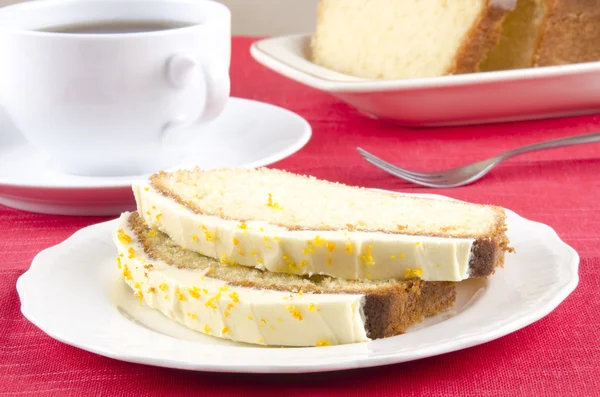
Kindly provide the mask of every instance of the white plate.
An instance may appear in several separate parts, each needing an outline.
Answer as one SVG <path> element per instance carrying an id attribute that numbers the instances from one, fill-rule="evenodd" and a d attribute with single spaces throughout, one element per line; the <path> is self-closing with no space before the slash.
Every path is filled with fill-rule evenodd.
<path id="1" fill-rule="evenodd" d="M 440 126 L 534 119 L 584 114 L 600 112 L 600 62 L 506 71 L 469 74 L 429 78 L 394 80 L 370 80 L 357 78 L 334 72 L 310 62 L 310 35 L 294 35 L 262 40 L 254 43 L 251 48 L 252 56 L 261 64 L 287 77 L 306 85 L 332 94 L 370 117 L 382 119 L 408 126 Z"/>
<path id="2" fill-rule="evenodd" d="M 125 361 L 166 367 L 217 372 L 294 373 L 327 371 L 375 366 L 409 361 L 462 349 L 496 339 L 526 326 L 548 314 L 574 290 L 578 282 L 579 257 L 575 251 L 563 242 L 549 226 L 527 220 L 509 211 L 508 216 L 509 237 L 517 253 L 509 256 L 506 265 L 488 280 L 468 280 L 458 285 L 458 299 L 453 311 L 430 318 L 403 335 L 359 344 L 312 348 L 268 348 L 238 344 L 191 331 L 148 307 L 140 307 L 132 292 L 123 282 L 114 262 L 117 252 L 110 237 L 117 221 L 99 224 L 80 230 L 64 242 L 37 255 L 28 271 L 18 279 L 17 288 L 21 301 L 21 309 L 25 317 L 55 339 L 91 352 Z"/>
<path id="3" fill-rule="evenodd" d="M 132 182 L 139 179 L 146 179 L 148 175 L 121 177 L 90 177 L 71 175 L 54 170 L 52 164 L 22 138 L 6 125 L 0 130 L 0 204 L 28 211 L 66 215 L 115 215 L 133 208 L 134 201 L 131 189 Z M 298 115 L 280 107 L 246 99 L 230 98 L 222 115 L 216 120 L 200 130 L 190 130 L 182 140 L 189 143 L 188 155 L 175 168 L 186 168 L 198 166 L 204 169 L 236 167 L 257 167 L 271 164 L 293 154 L 304 146 L 311 137 L 311 128 L 308 122 Z"/>

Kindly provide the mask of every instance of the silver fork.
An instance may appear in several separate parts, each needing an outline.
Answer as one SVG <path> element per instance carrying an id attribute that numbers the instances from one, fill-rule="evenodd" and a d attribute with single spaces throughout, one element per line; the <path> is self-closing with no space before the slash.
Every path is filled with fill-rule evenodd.
<path id="1" fill-rule="evenodd" d="M 420 185 L 436 188 L 447 188 L 463 186 L 480 179 L 501 162 L 511 157 L 529 152 L 541 150 L 588 143 L 596 142 L 600 141 L 600 133 L 587 134 L 542 142 L 514 149 L 491 158 L 474 163 L 455 168 L 433 172 L 420 172 L 407 169 L 396 166 L 379 158 L 359 147 L 357 149 L 365 160 L 375 166 L 393 175 L 410 182 Z"/>

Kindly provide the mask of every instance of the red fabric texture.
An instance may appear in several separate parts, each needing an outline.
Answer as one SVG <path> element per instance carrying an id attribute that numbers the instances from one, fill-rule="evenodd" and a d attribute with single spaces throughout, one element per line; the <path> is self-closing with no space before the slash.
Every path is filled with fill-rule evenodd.
<path id="1" fill-rule="evenodd" d="M 258 65 L 249 55 L 250 38 L 233 38 L 232 95 L 272 103 L 299 113 L 312 124 L 314 136 L 306 147 L 273 167 L 350 184 L 401 191 L 437 193 L 468 201 L 501 205 L 513 210 L 525 217 L 551 225 L 565 241 L 578 251 L 581 257 L 579 286 L 572 295 L 547 317 L 522 330 L 487 344 L 440 356 L 397 365 L 333 373 L 294 375 L 236 375 L 203 373 L 166 369 L 126 363 L 102 357 L 56 342 L 21 316 L 15 283 L 39 251 L 62 241 L 81 227 L 108 219 L 37 215 L 0 206 L 0 396 L 155 396 L 159 395 L 288 396 L 473 396 L 600 396 L 600 234 L 600 143 L 529 154 L 509 160 L 479 182 L 462 188 L 437 190 L 415 187 L 378 170 L 361 159 L 355 149 L 357 145 L 398 164 L 425 170 L 448 167 L 484 158 L 514 147 L 538 141 L 600 130 L 600 115 L 593 116 L 478 126 L 429 129 L 408 129 L 369 119 L 329 95 L 297 84 Z"/>

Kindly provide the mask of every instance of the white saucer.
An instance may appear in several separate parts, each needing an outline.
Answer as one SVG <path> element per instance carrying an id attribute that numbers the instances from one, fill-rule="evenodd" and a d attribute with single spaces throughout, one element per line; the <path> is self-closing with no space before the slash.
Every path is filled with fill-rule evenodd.
<path id="1" fill-rule="evenodd" d="M 389 80 L 363 79 L 335 72 L 315 64 L 310 60 L 310 42 L 312 35 L 305 34 L 269 38 L 257 41 L 251 46 L 251 53 L 256 61 L 280 74 L 307 86 L 329 93 L 352 106 L 362 113 L 373 118 L 391 121 L 401 125 L 417 127 L 476 124 L 580 115 L 600 112 L 600 62 L 595 62 L 567 65 L 437 77 Z"/>
<path id="2" fill-rule="evenodd" d="M 40 155 L 34 148 L 14 133 L 9 135 L 5 130 L 10 129 L 5 126 L 0 131 L 0 204 L 23 210 L 50 214 L 71 215 L 115 215 L 133 208 L 134 202 L 130 186 L 137 179 L 145 179 L 148 175 L 121 177 L 87 177 L 66 174 L 52 169 L 51 163 Z M 311 128 L 308 122 L 297 114 L 276 106 L 246 99 L 230 98 L 225 111 L 218 119 L 201 130 L 188 132 L 190 152 L 175 168 L 186 168 L 198 166 L 204 169 L 239 167 L 256 167 L 269 165 L 291 155 L 303 147 L 311 137 Z"/>
<path id="3" fill-rule="evenodd" d="M 289 373 L 316 372 L 376 366 L 403 362 L 446 353 L 488 342 L 531 324 L 554 310 L 577 286 L 579 258 L 576 252 L 562 241 L 549 226 L 527 220 L 508 210 L 509 237 L 516 253 L 508 256 L 506 265 L 487 280 L 469 280 L 458 284 L 458 298 L 453 311 L 430 318 L 403 335 L 359 344 L 309 348 L 269 348 L 239 344 L 194 332 L 176 323 L 154 310 L 140 306 L 131 289 L 125 285 L 114 261 L 117 252 L 111 238 L 116 221 L 106 222 L 82 229 L 64 242 L 38 254 L 27 272 L 18 279 L 17 288 L 21 301 L 21 309 L 25 317 L 53 338 L 91 352 L 125 361 L 165 367 L 219 372 Z"/>

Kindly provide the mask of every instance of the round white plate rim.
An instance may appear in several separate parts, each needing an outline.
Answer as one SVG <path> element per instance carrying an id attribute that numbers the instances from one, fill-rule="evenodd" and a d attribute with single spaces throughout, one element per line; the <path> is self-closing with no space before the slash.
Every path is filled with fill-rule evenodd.
<path id="1" fill-rule="evenodd" d="M 30 188 L 35 189 L 69 190 L 76 189 L 98 189 L 129 188 L 134 181 L 146 179 L 150 174 L 109 178 L 109 177 L 97 178 L 103 182 L 98 183 L 92 178 L 75 176 L 72 183 L 57 184 L 50 181 L 44 181 L 36 180 L 31 182 L 19 180 L 11 180 L 7 178 L 0 178 L 0 187 L 6 187 L 26 189 Z M 244 164 L 239 167 L 248 168 L 252 168 L 263 167 L 284 159 L 290 156 L 298 151 L 306 145 L 312 136 L 312 128 L 309 122 L 304 118 L 298 114 L 292 111 L 276 105 L 256 100 L 236 97 L 232 97 L 228 100 L 243 103 L 250 103 L 254 105 L 265 107 L 283 114 L 299 123 L 302 127 L 302 133 L 298 134 L 298 138 L 294 143 L 289 145 L 284 149 L 264 157 L 262 159 Z M 175 166 L 170 169 L 175 169 L 179 167 Z M 22 145 L 28 145 L 26 142 Z"/>
<path id="2" fill-rule="evenodd" d="M 580 259 L 578 253 L 561 239 L 553 228 L 548 225 L 524 218 L 513 211 L 506 210 L 521 222 L 525 222 L 535 227 L 544 229 L 569 259 L 568 263 L 561 264 L 569 270 L 570 278 L 566 279 L 556 288 L 555 294 L 526 315 L 492 328 L 488 327 L 475 334 L 468 334 L 441 343 L 423 347 L 416 351 L 402 352 L 400 358 L 394 352 L 380 353 L 375 357 L 357 357 L 349 356 L 320 359 L 318 362 L 301 364 L 284 362 L 270 363 L 259 362 L 252 365 L 223 364 L 173 359 L 156 358 L 149 355 L 126 354 L 96 347 L 92 344 L 63 337 L 36 319 L 35 314 L 28 311 L 27 300 L 24 295 L 28 278 L 33 274 L 44 256 L 69 244 L 90 229 L 105 227 L 117 221 L 113 220 L 93 225 L 81 229 L 62 242 L 39 253 L 34 259 L 31 266 L 17 281 L 17 291 L 21 301 L 21 311 L 27 319 L 51 337 L 64 343 L 107 357 L 128 362 L 171 368 L 212 372 L 243 373 L 299 373 L 322 372 L 380 366 L 415 360 L 452 352 L 492 341 L 532 324 L 550 313 L 574 291 L 579 282 L 578 269 Z M 265 352 L 263 347 L 245 347 L 245 351 Z M 420 196 L 449 199 L 445 196 L 430 194 L 414 194 Z M 320 349 L 338 349 L 348 345 L 325 347 Z M 230 350 L 237 347 L 218 346 L 218 349 Z M 280 350 L 291 351 L 297 349 L 303 350 L 308 348 L 285 348 Z M 561 263 L 566 257 L 561 257 Z"/>

